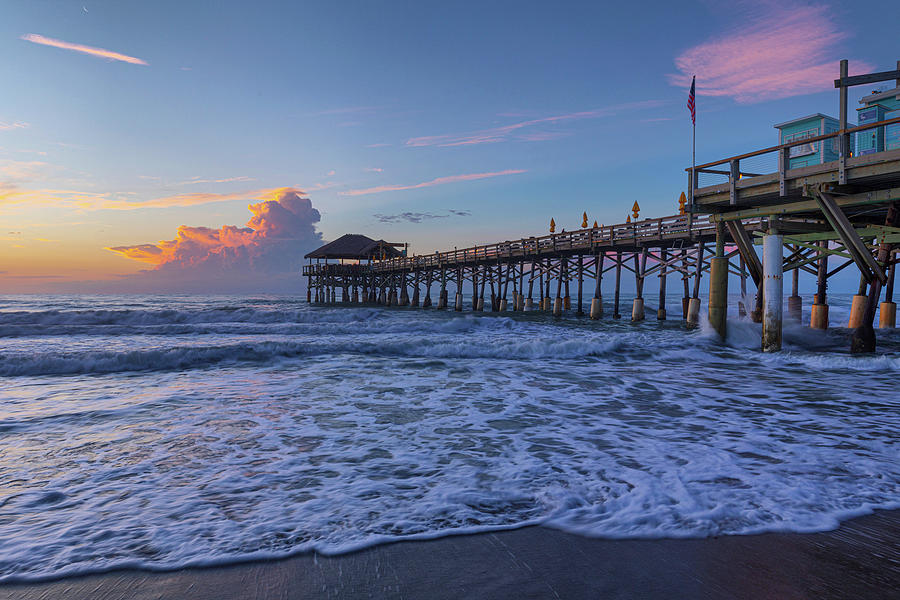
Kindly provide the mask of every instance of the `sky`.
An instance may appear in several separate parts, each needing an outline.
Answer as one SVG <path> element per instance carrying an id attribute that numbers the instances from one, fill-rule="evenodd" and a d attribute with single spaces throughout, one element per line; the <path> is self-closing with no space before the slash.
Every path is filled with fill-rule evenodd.
<path id="1" fill-rule="evenodd" d="M 552 217 L 559 228 L 578 229 L 583 211 L 603 225 L 623 221 L 636 200 L 644 218 L 675 214 L 691 157 L 691 121 L 685 104 L 691 75 L 697 75 L 697 162 L 702 163 L 778 143 L 773 124 L 816 112 L 837 115 L 838 97 L 833 85 L 840 59 L 849 58 L 851 74 L 894 69 L 900 54 L 896 34 L 900 5 L 894 0 L 864 3 L 726 2 L 634 3 L 568 2 L 248 2 L 6 1 L 0 27 L 0 263 L 0 293 L 57 292 L 210 292 L 299 291 L 304 283 L 296 275 L 304 253 L 347 232 L 410 243 L 410 252 L 423 253 L 545 233 Z M 851 92 L 851 107 L 872 89 L 858 87 Z"/>

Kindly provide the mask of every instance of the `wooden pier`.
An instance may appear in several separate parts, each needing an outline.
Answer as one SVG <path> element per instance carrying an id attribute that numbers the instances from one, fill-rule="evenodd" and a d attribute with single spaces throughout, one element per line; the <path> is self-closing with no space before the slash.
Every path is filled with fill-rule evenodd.
<path id="1" fill-rule="evenodd" d="M 853 329 L 851 352 L 870 352 L 875 350 L 874 317 L 880 311 L 880 327 L 895 327 L 896 305 L 893 301 L 896 246 L 900 241 L 900 148 L 852 157 L 850 135 L 900 122 L 900 117 L 853 128 L 847 127 L 847 89 L 853 85 L 896 79 L 900 96 L 900 70 L 848 78 L 845 60 L 835 87 L 841 91 L 840 130 L 687 168 L 690 203 L 686 214 L 500 242 L 420 256 L 402 256 L 394 244 L 372 240 L 358 256 L 312 252 L 302 274 L 307 277 L 309 302 L 380 303 L 389 306 L 432 307 L 431 291 L 437 287 L 436 309 L 450 309 L 449 292 L 454 292 L 453 310 L 464 311 L 463 294 L 469 289 L 472 311 L 483 311 L 487 305 L 494 311 L 544 310 L 558 316 L 569 309 L 597 320 L 603 317 L 602 287 L 605 275 L 613 273 L 613 318 L 621 318 L 620 295 L 623 270 L 635 277 L 636 293 L 629 316 L 636 322 L 645 319 L 643 288 L 647 277 L 659 277 L 657 319 L 667 319 L 667 278 L 681 279 L 680 317 L 691 327 L 699 324 L 701 283 L 708 273 L 708 319 L 720 336 L 726 335 L 728 274 L 740 276 L 742 298 L 749 278 L 756 289 L 755 301 L 738 308 L 763 324 L 762 351 L 781 350 L 784 273 L 793 274 L 787 317 L 800 320 L 803 306 L 798 291 L 798 276 L 802 270 L 817 277 L 810 327 L 821 329 L 829 327 L 827 279 L 850 266 L 858 270 L 861 279 L 847 326 Z M 791 148 L 802 145 L 833 143 L 838 150 L 839 160 L 791 169 Z M 743 172 L 740 164 L 766 156 L 777 158 L 778 171 L 762 174 Z M 723 182 L 700 187 L 700 175 L 721 177 Z M 762 242 L 762 257 L 755 249 Z"/>

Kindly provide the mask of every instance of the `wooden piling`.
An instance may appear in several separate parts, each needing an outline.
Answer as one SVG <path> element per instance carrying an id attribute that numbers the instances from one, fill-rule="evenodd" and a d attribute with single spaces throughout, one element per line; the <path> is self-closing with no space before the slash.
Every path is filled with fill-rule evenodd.
<path id="1" fill-rule="evenodd" d="M 648 250 L 645 246 L 641 252 L 640 257 L 636 254 L 634 254 L 636 286 L 636 297 L 633 304 L 632 313 L 632 321 L 639 321 L 644 320 L 645 316 L 644 311 L 643 286 L 645 278 L 644 275 L 646 268 L 646 263 Z"/>
<path id="2" fill-rule="evenodd" d="M 583 269 L 584 257 L 579 254 L 578 259 L 577 276 L 578 280 L 577 285 L 577 309 L 576 314 L 580 316 L 584 315 L 583 304 Z"/>
<path id="3" fill-rule="evenodd" d="M 564 263 L 562 259 L 560 259 L 559 267 L 557 277 L 557 292 L 553 307 L 553 316 L 561 316 L 563 307 L 562 290 L 564 275 L 563 271 Z"/>
<path id="4" fill-rule="evenodd" d="M 800 268 L 798 267 L 793 269 L 792 276 L 792 291 L 791 295 L 788 299 L 788 316 L 792 321 L 801 322 L 802 320 L 802 298 L 799 294 L 799 278 Z"/>
<path id="5" fill-rule="evenodd" d="M 659 278 L 659 292 L 657 316 L 657 320 L 666 320 L 667 316 L 666 311 L 666 292 L 667 270 L 667 250 L 663 247 L 660 251 L 660 258 L 661 262 Z"/>
<path id="6" fill-rule="evenodd" d="M 590 313 L 590 318 L 597 321 L 602 315 L 602 304 L 601 285 L 605 256 L 605 252 L 598 252 L 596 259 L 595 266 L 596 270 L 595 287 L 594 295 L 592 299 Z"/>
<path id="7" fill-rule="evenodd" d="M 621 315 L 619 311 L 620 303 L 621 267 L 622 269 L 622 252 L 616 252 L 616 271 L 614 295 L 614 306 L 613 319 L 620 319 Z"/>
<path id="8" fill-rule="evenodd" d="M 882 288 L 882 280 L 877 276 L 873 276 L 870 286 L 862 323 L 853 333 L 851 340 L 851 353 L 870 353 L 876 350 L 876 339 L 873 324 Z M 900 201 L 889 204 L 885 221 L 886 227 L 897 227 L 900 222 Z M 877 261 L 879 265 L 885 265 L 892 254 L 893 244 L 883 237 L 878 247 Z"/>
<path id="9" fill-rule="evenodd" d="M 701 302 L 699 296 L 701 277 L 702 279 L 704 244 L 699 242 L 697 249 L 696 261 L 696 266 L 692 296 L 689 302 L 688 307 L 687 322 L 689 326 L 697 326 L 699 323 L 700 308 Z"/>
<path id="10" fill-rule="evenodd" d="M 896 325 L 896 303 L 893 302 L 893 293 L 895 277 L 895 257 L 892 251 L 890 258 L 890 264 L 888 268 L 888 278 L 885 290 L 885 300 L 879 305 L 879 328 L 884 329 L 893 329 Z"/>
<path id="11" fill-rule="evenodd" d="M 828 328 L 829 324 L 829 320 L 827 298 L 827 276 L 828 252 L 828 241 L 822 241 L 818 244 L 820 248 L 817 269 L 817 292 L 814 297 L 810 324 L 811 328 L 824 330 Z"/>

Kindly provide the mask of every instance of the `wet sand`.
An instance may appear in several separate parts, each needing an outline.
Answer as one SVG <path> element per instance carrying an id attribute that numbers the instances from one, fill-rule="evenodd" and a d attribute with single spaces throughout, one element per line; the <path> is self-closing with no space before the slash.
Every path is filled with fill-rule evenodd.
<path id="1" fill-rule="evenodd" d="M 473 598 L 772 599 L 900 599 L 900 510 L 880 512 L 846 522 L 836 531 L 812 534 L 769 534 L 688 540 L 610 540 L 585 538 L 538 526 L 511 531 L 386 544 L 343 556 L 302 555 L 280 560 L 163 572 L 125 570 L 40 583 L 0 585 L 0 599 L 43 600 L 198 598 L 202 599 L 309 598 Z"/>

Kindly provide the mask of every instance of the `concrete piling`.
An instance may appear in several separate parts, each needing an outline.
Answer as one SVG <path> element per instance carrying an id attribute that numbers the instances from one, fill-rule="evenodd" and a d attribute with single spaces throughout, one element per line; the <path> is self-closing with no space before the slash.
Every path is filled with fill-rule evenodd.
<path id="1" fill-rule="evenodd" d="M 554 302 L 553 307 L 553 315 L 557 317 L 561 316 L 562 312 L 563 301 L 561 297 L 557 296 Z"/>
<path id="2" fill-rule="evenodd" d="M 884 329 L 890 329 L 895 328 L 896 322 L 896 303 L 892 302 L 882 302 L 879 306 L 879 328 Z"/>
<path id="3" fill-rule="evenodd" d="M 710 278 L 708 314 L 710 324 L 722 340 L 726 338 L 727 316 L 728 274 L 728 258 L 718 256 L 711 259 L 710 270 Z"/>
<path id="4" fill-rule="evenodd" d="M 640 321 L 644 320 L 645 316 L 644 309 L 644 298 L 635 298 L 633 302 L 632 315 L 632 321 Z"/>
<path id="5" fill-rule="evenodd" d="M 590 310 L 590 319 L 595 320 L 600 319 L 602 315 L 602 298 L 596 297 L 592 298 Z"/>
<path id="6" fill-rule="evenodd" d="M 850 312 L 850 316 L 848 324 L 849 328 L 854 329 L 860 327 L 863 323 L 868 297 L 864 294 L 857 294 L 852 297 Z"/>
<path id="7" fill-rule="evenodd" d="M 773 352 L 780 351 L 782 346 L 783 281 L 783 236 L 777 233 L 775 229 L 770 227 L 769 231 L 763 238 L 763 317 L 762 348 L 763 352 Z"/>
<path id="8" fill-rule="evenodd" d="M 701 303 L 699 298 L 688 298 L 687 313 L 686 319 L 688 326 L 695 327 L 699 325 Z"/>

